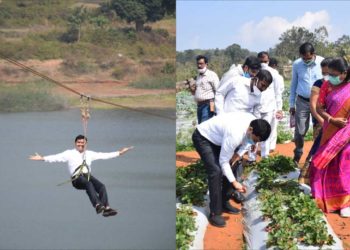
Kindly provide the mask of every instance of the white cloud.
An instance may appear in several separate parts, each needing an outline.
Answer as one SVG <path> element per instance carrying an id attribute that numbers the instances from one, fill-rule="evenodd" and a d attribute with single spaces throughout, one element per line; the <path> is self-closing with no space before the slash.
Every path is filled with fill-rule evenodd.
<path id="1" fill-rule="evenodd" d="M 298 17 L 294 21 L 289 21 L 282 17 L 276 16 L 267 16 L 263 17 L 261 21 L 250 21 L 243 24 L 240 28 L 237 36 L 234 36 L 234 42 L 240 44 L 243 48 L 247 48 L 251 50 L 266 50 L 279 42 L 278 38 L 279 38 L 282 33 L 294 26 L 303 27 L 311 31 L 321 26 L 325 26 L 330 34 L 332 30 L 332 26 L 330 24 L 330 18 L 328 13 L 324 10 L 312 13 L 313 12 L 305 12 L 304 16 Z"/>

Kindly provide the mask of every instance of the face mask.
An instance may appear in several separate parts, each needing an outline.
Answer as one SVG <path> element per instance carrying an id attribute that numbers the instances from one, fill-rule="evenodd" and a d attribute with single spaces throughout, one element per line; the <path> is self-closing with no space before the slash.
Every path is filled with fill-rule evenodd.
<path id="1" fill-rule="evenodd" d="M 267 68 L 268 67 L 268 63 L 261 63 L 262 68 Z"/>
<path id="2" fill-rule="evenodd" d="M 251 94 L 254 94 L 256 96 L 260 96 L 261 94 L 261 93 L 260 89 L 256 86 L 254 84 L 253 89 L 253 93 Z"/>
<path id="3" fill-rule="evenodd" d="M 251 77 L 248 71 L 246 72 L 244 72 L 243 75 L 244 77 L 249 78 Z"/>
<path id="4" fill-rule="evenodd" d="M 304 61 L 304 62 L 307 66 L 311 66 L 309 65 L 313 64 L 314 60 L 312 59 L 310 60 Z"/>
<path id="5" fill-rule="evenodd" d="M 208 69 L 205 67 L 202 69 L 198 69 L 198 73 L 202 74 L 206 72 L 205 71 Z"/>
<path id="6" fill-rule="evenodd" d="M 256 143 L 252 140 L 251 135 L 246 134 L 245 138 L 244 139 L 244 144 L 248 144 L 253 145 Z"/>
<path id="7" fill-rule="evenodd" d="M 324 75 L 326 76 L 323 76 L 324 81 L 328 81 L 329 79 L 329 75 Z"/>
<path id="8" fill-rule="evenodd" d="M 342 82 L 339 77 L 340 76 L 329 76 L 329 81 L 332 85 L 336 86 L 340 84 Z"/>

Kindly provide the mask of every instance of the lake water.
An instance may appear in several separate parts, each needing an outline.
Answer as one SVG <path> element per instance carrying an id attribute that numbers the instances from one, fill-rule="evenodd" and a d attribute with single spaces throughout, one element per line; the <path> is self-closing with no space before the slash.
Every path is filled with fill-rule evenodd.
<path id="1" fill-rule="evenodd" d="M 74 189 L 70 183 L 60 187 L 55 185 L 70 178 L 65 163 L 48 163 L 28 160 L 28 156 L 37 152 L 43 155 L 55 154 L 74 147 L 74 137 L 82 132 L 79 110 L 65 110 L 67 111 L 0 114 L 0 226 L 0 249 L 175 249 L 175 121 L 155 117 L 135 112 L 120 110 L 92 110 L 88 128 L 88 149 L 100 152 L 111 152 L 133 144 L 134 149 L 119 157 L 113 159 L 96 161 L 92 165 L 92 174 L 106 185 L 111 206 L 119 211 L 117 216 L 105 218 L 101 215 L 97 215 L 85 192 Z M 174 116 L 175 111 L 171 110 L 164 111 L 151 110 L 169 116 Z"/>

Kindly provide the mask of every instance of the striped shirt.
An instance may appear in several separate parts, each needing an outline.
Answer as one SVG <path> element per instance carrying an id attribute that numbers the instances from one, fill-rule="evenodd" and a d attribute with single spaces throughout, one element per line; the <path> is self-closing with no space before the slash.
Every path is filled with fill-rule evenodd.
<path id="1" fill-rule="evenodd" d="M 219 79 L 216 73 L 208 69 L 202 74 L 198 74 L 196 81 L 196 89 L 194 97 L 197 102 L 213 99 L 214 99 L 216 90 L 218 88 L 219 84 Z"/>

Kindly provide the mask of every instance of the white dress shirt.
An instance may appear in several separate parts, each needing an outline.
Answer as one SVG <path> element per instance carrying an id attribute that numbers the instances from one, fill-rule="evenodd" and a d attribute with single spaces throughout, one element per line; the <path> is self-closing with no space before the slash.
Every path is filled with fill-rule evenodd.
<path id="1" fill-rule="evenodd" d="M 256 117 L 260 118 L 261 108 L 261 102 L 260 104 L 261 95 L 256 95 L 253 91 L 252 93 L 250 87 L 251 79 L 238 75 L 237 75 L 229 80 L 222 81 L 216 93 L 215 100 L 215 106 L 217 114 L 232 112 L 244 112 L 253 113 Z"/>
<path id="2" fill-rule="evenodd" d="M 220 165 L 222 169 L 223 173 L 231 183 L 236 180 L 232 172 L 230 165 L 230 160 L 234 154 L 235 149 L 241 145 L 245 137 L 250 124 L 252 120 L 257 118 L 251 114 L 242 112 L 232 112 L 230 113 L 225 113 L 216 116 L 198 125 L 197 128 L 201 135 L 211 142 L 216 145 L 221 146 L 219 161 Z"/>
<path id="3" fill-rule="evenodd" d="M 284 83 L 278 75 L 278 71 L 265 64 L 262 64 L 262 69 L 266 70 L 270 72 L 272 76 L 272 82 L 266 90 L 261 93 L 261 110 L 259 110 L 263 113 L 266 113 L 278 110 L 282 110 L 282 95 L 284 88 Z"/>
<path id="4" fill-rule="evenodd" d="M 225 82 L 228 81 L 229 81 L 234 77 L 239 75 L 242 76 L 244 75 L 244 72 L 241 64 L 235 65 L 236 64 L 232 64 L 228 71 L 224 73 L 220 81 L 220 85 Z"/>
<path id="5" fill-rule="evenodd" d="M 219 85 L 219 79 L 216 73 L 208 69 L 202 74 L 198 74 L 196 80 L 196 89 L 194 97 L 196 102 L 204 101 L 207 100 L 214 99 L 215 95 L 215 93 Z"/>
<path id="6" fill-rule="evenodd" d="M 83 162 L 83 153 L 81 153 L 77 150 L 75 149 L 71 149 L 58 154 L 46 156 L 43 157 L 45 162 L 50 162 L 48 163 L 57 162 L 67 162 L 67 164 L 68 170 L 71 176 L 73 175 L 75 169 L 80 166 Z M 91 167 L 92 161 L 102 159 L 107 159 L 114 158 L 120 155 L 119 151 L 108 153 L 103 153 L 91 151 L 87 150 L 85 153 L 86 163 L 88 166 L 90 173 L 91 171 Z"/>

